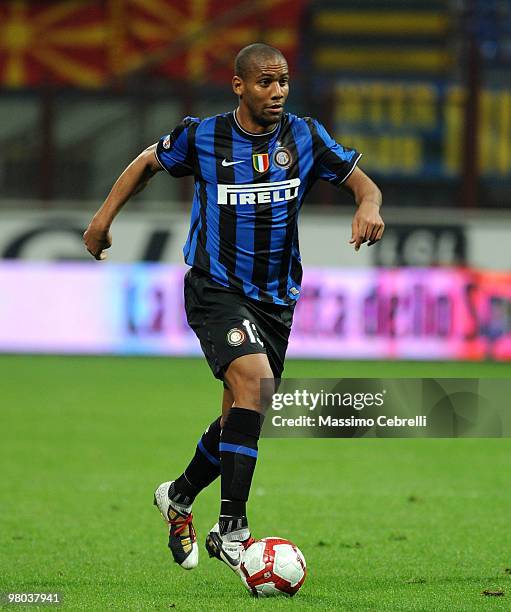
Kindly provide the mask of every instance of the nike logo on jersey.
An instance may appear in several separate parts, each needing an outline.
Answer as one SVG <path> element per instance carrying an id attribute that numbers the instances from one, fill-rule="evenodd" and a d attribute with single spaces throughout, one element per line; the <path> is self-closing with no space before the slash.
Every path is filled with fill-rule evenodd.
<path id="1" fill-rule="evenodd" d="M 228 167 L 237 164 L 242 163 L 246 160 L 232 161 L 228 161 L 225 159 L 223 159 L 222 164 L 223 167 Z"/>

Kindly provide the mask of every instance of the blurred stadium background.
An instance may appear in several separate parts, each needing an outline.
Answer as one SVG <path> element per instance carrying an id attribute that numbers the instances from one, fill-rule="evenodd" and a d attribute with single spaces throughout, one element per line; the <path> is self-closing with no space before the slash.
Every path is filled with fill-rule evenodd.
<path id="1" fill-rule="evenodd" d="M 355 254 L 346 246 L 353 206 L 349 197 L 325 184 L 317 185 L 303 210 L 301 237 L 306 280 L 290 354 L 350 358 L 505 359 L 511 358 L 511 251 L 508 238 L 511 225 L 511 3 L 507 0 L 352 1 L 258 0 L 197 0 L 26 2 L 12 0 L 0 5 L 0 277 L 5 288 L 16 284 L 0 312 L 0 351 L 197 354 L 197 342 L 180 317 L 180 272 L 156 267 L 43 266 L 41 262 L 79 262 L 87 260 L 79 235 L 126 163 L 187 115 L 207 116 L 236 106 L 230 87 L 233 57 L 241 46 L 259 39 L 281 48 L 289 59 L 293 75 L 290 111 L 317 116 L 341 142 L 365 153 L 361 165 L 383 188 L 387 231 L 383 243 Z M 140 262 L 179 265 L 187 228 L 193 183 L 160 176 L 128 205 L 116 222 L 110 263 Z M 40 305 L 27 316 L 27 303 Z M 348 269 L 345 274 L 317 268 Z"/>
<path id="2" fill-rule="evenodd" d="M 112 227 L 114 242 L 107 262 L 93 262 L 82 247 L 82 231 L 128 162 L 187 115 L 204 116 L 232 109 L 236 102 L 230 90 L 233 57 L 239 48 L 256 40 L 278 46 L 288 57 L 292 72 L 289 111 L 318 117 L 342 143 L 364 152 L 361 165 L 383 188 L 386 234 L 382 243 L 355 254 L 348 244 L 353 207 L 350 195 L 319 183 L 301 211 L 301 241 L 305 275 L 290 348 L 286 375 L 298 377 L 509 377 L 511 338 L 511 0 L 169 0 L 41 1 L 4 0 L 0 5 L 0 343 L 2 445 L 0 449 L 0 589 L 63 591 L 71 609 L 144 609 L 223 610 L 227 593 L 233 608 L 249 609 L 240 587 L 218 582 L 223 569 L 206 562 L 198 577 L 169 570 L 164 543 L 151 504 L 152 487 L 183 468 L 192 446 L 217 409 L 220 387 L 210 374 L 182 312 L 182 259 L 193 185 L 161 174 L 125 208 Z M 260 536 L 272 532 L 297 539 L 312 570 L 295 609 L 429 610 L 507 609 L 508 597 L 481 601 L 482 589 L 498 591 L 508 576 L 509 440 L 263 440 L 265 459 L 258 464 L 250 514 Z M 204 534 L 216 511 L 218 491 L 213 487 L 196 502 L 198 532 Z M 310 505 L 311 494 L 322 512 L 321 527 L 295 510 Z M 267 513 L 278 491 L 279 507 Z M 326 539 L 323 525 L 335 525 Z"/>

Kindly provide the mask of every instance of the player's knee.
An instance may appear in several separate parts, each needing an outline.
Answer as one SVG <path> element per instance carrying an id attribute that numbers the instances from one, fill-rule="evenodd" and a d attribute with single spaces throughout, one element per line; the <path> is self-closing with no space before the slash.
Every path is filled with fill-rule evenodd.
<path id="1" fill-rule="evenodd" d="M 271 370 L 268 372 L 266 372 L 264 377 L 259 379 L 260 406 L 263 413 L 265 413 L 272 400 L 272 397 L 275 391 L 275 381 Z"/>
<path id="2" fill-rule="evenodd" d="M 273 394 L 274 384 L 273 374 L 269 371 L 262 371 L 258 373 L 256 372 L 250 375 L 243 386 L 242 392 L 248 400 L 261 412 L 265 412 L 271 400 Z"/>
<path id="3" fill-rule="evenodd" d="M 259 360 L 252 360 L 249 365 L 248 360 L 243 363 L 237 363 L 233 362 L 226 372 L 226 378 L 233 395 L 235 404 L 242 407 L 251 408 L 263 412 L 271 400 L 274 388 L 273 379 L 273 374 L 267 361 Z"/>
<path id="4" fill-rule="evenodd" d="M 239 406 L 256 409 L 263 412 L 271 398 L 273 386 L 272 384 L 273 380 L 272 376 L 267 372 L 256 373 L 255 371 L 239 382 L 234 392 L 235 404 Z"/>

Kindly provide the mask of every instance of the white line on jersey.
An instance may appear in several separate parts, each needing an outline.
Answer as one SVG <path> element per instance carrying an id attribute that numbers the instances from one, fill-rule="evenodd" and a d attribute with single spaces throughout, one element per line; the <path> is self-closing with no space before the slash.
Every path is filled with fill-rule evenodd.
<path id="1" fill-rule="evenodd" d="M 223 159 L 222 164 L 222 166 L 226 167 L 231 166 L 235 164 L 243 163 L 246 160 L 232 161 L 228 161 L 225 159 Z"/>

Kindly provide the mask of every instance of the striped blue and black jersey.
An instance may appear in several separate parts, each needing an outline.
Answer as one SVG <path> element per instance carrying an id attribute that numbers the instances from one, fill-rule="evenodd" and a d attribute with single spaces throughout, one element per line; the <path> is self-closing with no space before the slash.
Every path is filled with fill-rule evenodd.
<path id="1" fill-rule="evenodd" d="M 201 120 L 188 116 L 170 133 L 160 139 L 155 153 L 159 162 L 174 178 L 192 174 L 196 180 L 189 235 L 183 250 L 186 263 L 201 270 L 222 285 L 238 289 L 250 298 L 283 305 L 292 303 L 299 298 L 302 273 L 298 236 L 298 215 L 305 196 L 317 179 L 323 179 L 337 185 L 341 184 L 355 168 L 360 156 L 355 150 L 346 148 L 337 143 L 319 122 L 311 118 L 301 118 L 286 112 L 277 127 L 268 133 L 257 135 L 246 132 L 237 121 L 235 113 L 230 112 Z"/>

